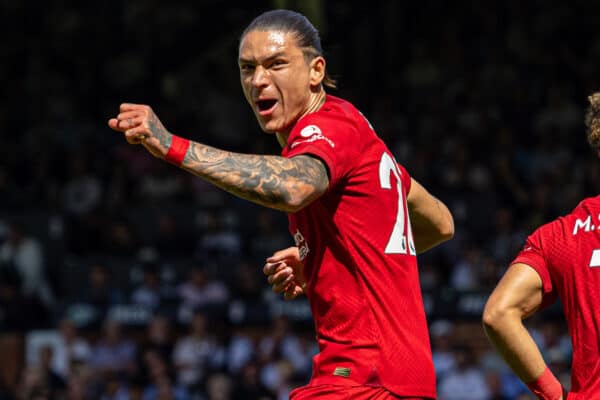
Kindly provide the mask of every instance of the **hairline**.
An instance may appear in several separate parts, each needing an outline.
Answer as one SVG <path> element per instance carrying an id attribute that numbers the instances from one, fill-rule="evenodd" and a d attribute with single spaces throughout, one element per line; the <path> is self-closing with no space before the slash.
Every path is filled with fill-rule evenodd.
<path id="1" fill-rule="evenodd" d="M 255 31 L 262 32 L 276 32 L 278 31 L 284 34 L 288 34 L 289 33 L 293 35 L 295 41 L 294 45 L 299 48 L 302 52 L 307 62 L 317 57 L 321 57 L 325 58 L 323 54 L 314 46 L 299 46 L 298 42 L 299 40 L 299 35 L 298 31 L 290 28 L 288 29 L 276 27 L 271 28 L 265 27 L 254 27 L 249 30 L 245 30 L 239 40 L 238 53 L 242 42 L 246 36 L 250 33 Z"/>

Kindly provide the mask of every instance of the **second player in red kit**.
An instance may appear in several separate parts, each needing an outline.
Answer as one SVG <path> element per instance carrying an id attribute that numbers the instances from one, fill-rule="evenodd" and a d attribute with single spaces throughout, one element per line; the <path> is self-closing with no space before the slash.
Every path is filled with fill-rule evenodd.
<path id="1" fill-rule="evenodd" d="M 531 235 L 490 297 L 486 306 L 483 319 L 486 331 L 493 344 L 515 372 L 540 399 L 596 400 L 600 398 L 600 196 L 583 200 L 571 213 L 542 226 Z M 561 301 L 572 341 L 573 349 L 570 390 L 566 398 L 561 384 L 546 365 L 539 349 L 521 321 L 541 308 L 553 303 L 557 298 Z M 588 140 L 596 154 L 600 155 L 600 92 L 590 96 L 590 107 L 587 112 Z"/>

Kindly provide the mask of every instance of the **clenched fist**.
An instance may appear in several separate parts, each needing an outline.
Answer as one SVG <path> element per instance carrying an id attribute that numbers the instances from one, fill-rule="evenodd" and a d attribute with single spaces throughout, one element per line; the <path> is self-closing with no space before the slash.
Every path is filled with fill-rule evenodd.
<path id="1" fill-rule="evenodd" d="M 139 104 L 124 103 L 120 105 L 120 112 L 115 118 L 111 118 L 108 122 L 109 127 L 116 131 L 124 133 L 127 142 L 131 144 L 141 144 L 154 156 L 160 158 L 165 158 L 171 143 L 173 135 L 166 130 L 150 106 Z"/>
<path id="2" fill-rule="evenodd" d="M 299 252 L 297 247 L 292 247 L 275 252 L 272 256 L 266 259 L 266 263 L 263 269 L 263 273 L 268 276 L 268 283 L 272 286 L 272 290 L 276 293 L 284 293 L 284 297 L 287 301 L 293 299 L 304 293 L 306 283 L 303 272 L 303 265 L 299 256 Z"/>

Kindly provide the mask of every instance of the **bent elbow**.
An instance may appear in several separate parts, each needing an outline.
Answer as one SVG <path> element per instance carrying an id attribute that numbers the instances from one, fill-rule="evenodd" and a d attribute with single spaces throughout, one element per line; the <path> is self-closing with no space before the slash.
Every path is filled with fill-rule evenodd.
<path id="1" fill-rule="evenodd" d="M 285 199 L 285 203 L 284 210 L 289 213 L 295 213 L 301 210 L 311 203 L 315 198 L 311 198 L 306 196 L 296 195 L 290 195 Z"/>
<path id="2" fill-rule="evenodd" d="M 443 241 L 447 241 L 453 238 L 454 236 L 455 231 L 453 218 L 450 215 L 449 217 L 445 222 L 440 228 L 440 237 L 441 237 Z"/>
<path id="3" fill-rule="evenodd" d="M 326 191 L 327 187 L 321 188 L 314 187 L 310 186 L 301 186 L 299 187 L 290 188 L 287 192 L 287 195 L 284 200 L 285 204 L 285 211 L 291 213 L 297 212 L 301 210 L 310 204 L 322 195 Z"/>
<path id="4" fill-rule="evenodd" d="M 485 307 L 483 313 L 482 318 L 482 322 L 485 332 L 493 331 L 497 331 L 504 321 L 509 314 L 507 310 L 494 304 L 487 303 Z"/>

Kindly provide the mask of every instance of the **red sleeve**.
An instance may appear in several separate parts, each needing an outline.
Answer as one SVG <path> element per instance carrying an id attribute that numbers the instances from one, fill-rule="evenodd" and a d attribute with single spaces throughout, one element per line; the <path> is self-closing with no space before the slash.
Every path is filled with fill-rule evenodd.
<path id="1" fill-rule="evenodd" d="M 352 139 L 357 137 L 356 131 L 351 123 L 315 113 L 302 118 L 291 131 L 287 145 L 281 155 L 289 158 L 303 154 L 308 154 L 316 156 L 324 162 L 329 171 L 330 187 L 335 186 L 350 170 L 353 161 L 356 157 Z"/>
<path id="2" fill-rule="evenodd" d="M 522 249 L 511 264 L 522 263 L 528 265 L 536 271 L 542 280 L 543 290 L 542 308 L 551 304 L 555 301 L 557 296 L 554 290 L 549 269 L 549 260 L 548 253 L 544 248 L 545 241 L 544 236 L 549 234 L 549 230 L 551 229 L 551 225 L 544 225 L 528 237 L 525 244 Z"/>

